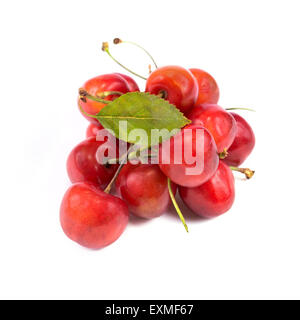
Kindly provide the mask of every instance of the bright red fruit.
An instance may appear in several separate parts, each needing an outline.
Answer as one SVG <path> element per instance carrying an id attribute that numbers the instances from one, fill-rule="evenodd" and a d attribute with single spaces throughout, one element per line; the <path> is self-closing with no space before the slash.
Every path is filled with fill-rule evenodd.
<path id="1" fill-rule="evenodd" d="M 148 219 L 157 217 L 165 213 L 171 202 L 168 190 L 167 177 L 164 175 L 156 164 L 135 164 L 127 163 L 122 169 L 116 181 L 116 189 L 128 206 L 130 212 L 137 216 Z M 176 185 L 172 183 L 172 190 L 175 195 L 177 186 Z"/>
<path id="2" fill-rule="evenodd" d="M 116 91 L 126 93 L 130 91 L 130 88 L 127 81 L 121 76 L 117 74 L 107 74 L 98 76 L 89 80 L 84 84 L 82 88 L 86 90 L 89 94 L 93 96 L 97 96 L 104 92 L 109 91 Z M 86 103 L 80 100 L 78 102 L 82 108 L 85 112 L 92 115 L 96 115 L 106 104 L 94 101 L 87 99 Z M 111 101 L 120 96 L 118 95 L 111 95 L 101 99 Z M 83 116 L 87 118 L 91 122 L 97 124 L 99 123 L 97 119 L 86 116 L 84 113 Z"/>
<path id="3" fill-rule="evenodd" d="M 214 78 L 208 73 L 200 69 L 192 68 L 194 69 L 189 69 L 197 80 L 199 90 L 197 99 L 196 104 L 202 104 L 206 103 L 215 104 L 218 102 L 219 98 L 219 89 L 217 84 Z"/>
<path id="4" fill-rule="evenodd" d="M 109 183 L 118 167 L 118 164 L 114 164 L 106 166 L 101 164 L 101 160 L 97 156 L 98 148 L 104 147 L 105 141 L 97 141 L 95 137 L 90 137 L 79 144 L 72 150 L 68 158 L 67 163 L 67 171 L 70 179 L 72 183 L 81 182 L 87 181 L 92 183 L 103 188 Z"/>
<path id="5" fill-rule="evenodd" d="M 69 238 L 83 246 L 93 249 L 100 249 L 110 244 L 119 238 L 127 225 L 129 217 L 128 208 L 124 201 L 100 190 L 93 185 L 88 183 L 77 183 L 70 187 L 65 194 L 61 204 L 60 213 L 60 220 L 62 228 L 65 233 Z"/>
<path id="6" fill-rule="evenodd" d="M 252 151 L 255 145 L 255 136 L 253 131 L 249 124 L 246 121 L 246 120 L 236 113 L 232 113 L 232 114 L 236 121 L 237 125 L 237 133 L 233 142 L 231 146 L 228 150 L 228 156 L 224 160 L 225 163 L 231 166 L 240 166 L 246 159 Z"/>
<path id="7" fill-rule="evenodd" d="M 100 130 L 104 129 L 102 125 L 100 123 L 98 124 L 90 123 L 86 131 L 86 136 L 87 138 L 92 137 L 96 137 L 99 130 Z"/>
<path id="8" fill-rule="evenodd" d="M 194 124 L 200 125 L 206 128 L 211 134 L 216 142 L 217 150 L 220 153 L 229 148 L 233 142 L 237 131 L 237 127 L 236 122 L 233 116 L 228 112 L 219 106 L 214 104 L 205 104 L 201 105 L 197 105 L 186 115 L 192 122 Z"/>
<path id="9" fill-rule="evenodd" d="M 167 100 L 174 105 L 183 112 L 185 112 L 193 106 L 198 96 L 198 86 L 196 80 L 190 71 L 181 67 L 177 66 L 166 66 L 157 69 L 151 73 L 147 80 L 146 85 L 146 91 L 156 95 L 161 94 Z"/>
<path id="10" fill-rule="evenodd" d="M 182 186 L 191 187 L 195 187 L 202 184 L 212 177 L 218 167 L 219 159 L 215 143 L 210 133 L 204 128 L 198 125 L 189 125 L 183 129 L 169 140 L 163 142 L 160 147 L 159 152 L 159 165 L 164 174 L 170 178 L 175 183 Z"/>
<path id="11" fill-rule="evenodd" d="M 140 91 L 138 86 L 134 79 L 133 80 L 130 76 L 123 74 L 119 73 L 115 73 L 125 79 L 127 82 L 128 88 L 129 86 L 129 91 L 132 92 Z"/>
<path id="12" fill-rule="evenodd" d="M 218 168 L 212 178 L 205 183 L 200 186 L 193 188 L 179 187 L 179 192 L 181 197 L 183 201 L 192 211 L 198 215 L 203 217 L 210 218 L 218 216 L 224 213 L 230 209 L 234 201 L 235 196 L 234 179 L 233 175 L 230 168 L 220 160 Z"/>

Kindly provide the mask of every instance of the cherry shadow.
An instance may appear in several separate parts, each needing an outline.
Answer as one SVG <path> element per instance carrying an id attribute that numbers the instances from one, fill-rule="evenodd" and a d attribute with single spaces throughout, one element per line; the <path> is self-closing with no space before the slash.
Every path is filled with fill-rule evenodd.
<path id="1" fill-rule="evenodd" d="M 132 225 L 142 225 L 147 223 L 151 221 L 151 219 L 147 219 L 138 217 L 134 215 L 131 213 L 130 212 L 129 223 Z"/>
<path id="2" fill-rule="evenodd" d="M 211 219 L 201 217 L 197 215 L 186 206 L 183 202 L 179 195 L 177 193 L 176 197 L 176 201 L 184 217 L 186 222 L 189 223 L 189 222 L 202 223 L 208 222 Z M 169 210 L 168 211 L 164 216 L 171 219 L 175 219 L 178 220 L 179 218 L 177 213 L 174 207 L 171 205 Z"/>
<path id="3" fill-rule="evenodd" d="M 207 222 L 211 219 L 198 216 L 185 205 L 179 195 L 177 193 L 176 198 L 176 200 L 179 207 L 187 223 L 203 223 Z M 134 214 L 130 213 L 129 220 L 129 224 L 135 226 L 143 225 L 147 223 L 150 223 L 153 219 L 147 219 L 136 216 Z M 167 212 L 161 216 L 162 217 L 169 219 L 177 220 L 177 222 L 179 218 L 177 213 L 173 205 L 171 204 Z M 159 219 L 160 217 L 156 217 L 158 218 L 153 218 L 155 219 Z"/>

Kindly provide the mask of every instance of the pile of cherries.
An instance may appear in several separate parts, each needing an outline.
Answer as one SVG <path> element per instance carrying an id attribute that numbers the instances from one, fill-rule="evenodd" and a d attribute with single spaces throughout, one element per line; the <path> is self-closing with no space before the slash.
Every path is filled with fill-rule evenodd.
<path id="1" fill-rule="evenodd" d="M 145 91 L 164 98 L 179 109 L 192 122 L 169 140 L 171 147 L 178 141 L 183 145 L 189 145 L 195 153 L 197 149 L 196 129 L 203 129 L 204 135 L 202 143 L 203 169 L 198 175 L 187 175 L 186 170 L 190 165 L 184 161 L 178 165 L 173 152 L 169 153 L 169 163 L 160 163 L 156 164 L 140 162 L 134 164 L 129 162 L 123 165 L 105 163 L 97 156 L 99 148 L 104 145 L 104 141 L 97 136 L 103 127 L 98 120 L 87 115 L 96 115 L 106 105 L 104 101 L 111 101 L 126 93 L 140 91 L 136 82 L 129 76 L 118 73 L 101 75 L 86 81 L 80 91 L 99 99 L 90 99 L 80 95 L 78 99 L 79 110 L 90 122 L 86 132 L 86 140 L 78 144 L 71 152 L 67 161 L 67 171 L 72 184 L 63 197 L 60 212 L 60 218 L 62 229 L 69 238 L 83 246 L 94 249 L 105 247 L 118 239 L 128 224 L 130 214 L 147 219 L 158 217 L 165 213 L 172 202 L 180 216 L 181 214 L 174 196 L 178 192 L 184 204 L 197 215 L 207 218 L 219 216 L 229 210 L 234 202 L 235 192 L 233 170 L 243 173 L 250 179 L 254 172 L 246 168 L 239 168 L 254 148 L 255 138 L 253 131 L 244 118 L 217 105 L 219 98 L 219 88 L 214 78 L 205 71 L 198 69 L 187 69 L 177 66 L 165 66 L 155 69 L 147 78 Z M 159 147 L 159 159 L 167 152 L 165 140 Z M 103 50 L 110 54 L 106 43 Z M 115 189 L 114 194 L 109 194 L 113 185 Z M 185 134 L 188 128 L 192 135 Z M 103 99 L 103 104 L 98 100 Z"/>

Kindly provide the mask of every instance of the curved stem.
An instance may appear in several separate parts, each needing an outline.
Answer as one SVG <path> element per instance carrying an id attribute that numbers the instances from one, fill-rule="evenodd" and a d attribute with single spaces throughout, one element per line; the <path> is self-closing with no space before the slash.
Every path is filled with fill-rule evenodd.
<path id="1" fill-rule="evenodd" d="M 93 96 L 88 93 L 85 89 L 81 88 L 79 90 L 79 95 L 81 100 L 85 101 L 87 99 L 98 102 L 105 104 L 108 104 L 110 101 L 105 100 L 98 97 Z"/>
<path id="2" fill-rule="evenodd" d="M 158 67 L 156 62 L 150 53 L 144 48 L 138 44 L 134 42 L 130 41 L 124 41 L 118 38 L 116 38 L 113 40 L 114 44 L 116 44 L 125 43 L 133 45 L 139 48 L 145 52 L 152 61 L 155 67 L 155 68 L 159 68 Z"/>
<path id="3" fill-rule="evenodd" d="M 226 108 L 225 110 L 229 111 L 232 110 L 244 110 L 254 112 L 256 112 L 256 110 L 249 108 L 235 107 L 237 108 Z"/>
<path id="4" fill-rule="evenodd" d="M 116 62 L 116 63 L 127 71 L 138 77 L 143 78 L 141 79 L 147 80 L 147 78 L 140 75 L 126 67 L 117 60 L 112 56 L 109 50 L 109 47 L 107 42 L 104 42 L 102 46 L 102 50 L 107 53 L 112 60 Z"/>
<path id="5" fill-rule="evenodd" d="M 188 232 L 188 228 L 184 218 L 180 209 L 177 203 L 171 187 L 171 182 L 169 178 L 167 179 L 168 185 L 169 194 L 175 209 L 187 232 Z"/>
<path id="6" fill-rule="evenodd" d="M 129 160 L 136 159 L 140 157 L 141 153 L 145 150 L 149 149 L 149 147 L 147 146 L 145 147 L 141 147 L 137 149 L 130 153 L 129 152 L 128 159 Z M 136 154 L 139 153 L 139 156 Z"/>
<path id="7" fill-rule="evenodd" d="M 118 95 L 120 96 L 124 94 L 124 93 L 117 91 L 106 91 L 98 93 L 97 94 L 96 96 L 100 98 L 104 98 L 112 95 Z"/>
<path id="8" fill-rule="evenodd" d="M 112 187 L 120 172 L 122 168 L 125 164 L 127 160 L 128 155 L 131 150 L 132 146 L 131 148 L 130 146 L 126 153 L 121 159 L 122 159 L 118 168 L 115 174 L 109 183 L 104 190 L 105 193 L 110 193 Z"/>
<path id="9" fill-rule="evenodd" d="M 255 171 L 248 168 L 242 168 L 231 166 L 230 167 L 231 170 L 239 172 L 244 174 L 248 180 L 249 179 L 252 178 L 255 172 Z"/>
<path id="10" fill-rule="evenodd" d="M 121 164 L 119 166 L 114 176 L 107 186 L 104 190 L 105 193 L 110 193 L 112 186 L 120 172 L 125 163 L 126 157 Z"/>
<path id="11" fill-rule="evenodd" d="M 144 148 L 141 148 L 135 151 L 130 152 L 127 156 L 127 158 L 130 162 L 130 160 L 138 159 L 142 162 L 146 160 L 148 160 L 152 158 L 157 157 L 157 154 L 148 154 L 145 156 L 137 155 L 137 151 L 140 153 L 145 150 L 150 148 L 146 147 L 142 147 Z M 121 163 L 124 156 L 120 158 L 117 158 L 109 159 L 107 163 L 110 164 Z"/>

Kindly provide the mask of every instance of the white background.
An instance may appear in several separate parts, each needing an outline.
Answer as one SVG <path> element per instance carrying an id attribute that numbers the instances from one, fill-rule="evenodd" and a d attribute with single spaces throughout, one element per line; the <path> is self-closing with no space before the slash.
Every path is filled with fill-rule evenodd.
<path id="1" fill-rule="evenodd" d="M 0 121 L 1 138 L 0 267 L 0 298 L 73 298 L 112 299 L 163 298 L 167 299 L 254 298 L 300 298 L 300 266 L 299 247 L 300 241 L 299 178 L 299 92 L 300 88 L 299 1 L 228 1 L 6 1 L 1 3 L 0 30 L 1 34 L 0 67 L 1 108 Z M 87 79 L 103 73 L 122 72 L 101 50 L 101 41 L 111 40 L 116 36 L 137 42 L 149 49 L 160 65 L 177 64 L 186 67 L 198 67 L 210 72 L 219 83 L 221 95 L 220 104 L 225 107 L 245 106 L 256 109 L 257 113 L 241 112 L 254 128 L 257 140 L 256 149 L 245 164 L 257 171 L 251 181 L 236 180 L 236 201 L 231 211 L 216 219 L 204 222 L 187 217 L 191 233 L 187 234 L 174 213 L 149 222 L 131 223 L 119 240 L 101 251 L 90 251 L 69 240 L 63 233 L 59 224 L 59 207 L 63 194 L 70 184 L 65 169 L 66 158 L 70 150 L 85 137 L 87 122 L 78 112 L 76 104 L 77 90 Z M 122 45 L 111 49 L 124 63 L 141 73 L 147 74 L 148 58 L 137 49 Z"/>

